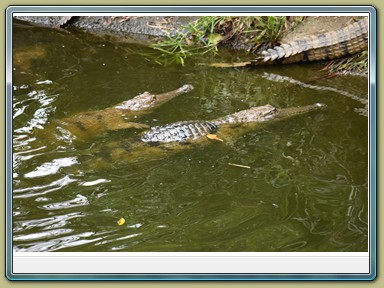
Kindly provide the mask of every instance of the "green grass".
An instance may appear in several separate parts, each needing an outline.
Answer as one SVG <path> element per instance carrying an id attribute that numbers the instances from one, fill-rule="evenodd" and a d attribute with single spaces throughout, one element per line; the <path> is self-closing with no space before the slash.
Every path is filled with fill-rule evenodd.
<path id="1" fill-rule="evenodd" d="M 179 34 L 174 37 L 170 36 L 166 39 L 152 45 L 153 48 L 163 53 L 156 61 L 163 63 L 175 62 L 184 65 L 186 58 L 195 55 L 209 53 L 218 54 L 218 46 L 236 42 L 240 42 L 249 46 L 251 52 L 256 50 L 261 44 L 269 47 L 275 44 L 285 30 L 287 23 L 287 18 L 279 16 L 277 17 L 267 16 L 259 17 L 257 16 L 253 17 L 249 16 L 245 17 L 221 16 L 207 16 L 200 17 L 195 21 L 183 27 L 184 32 Z"/>
<path id="2" fill-rule="evenodd" d="M 326 70 L 331 74 L 366 74 L 368 70 L 368 51 L 366 50 L 352 56 L 345 58 L 340 59 L 330 62 L 330 64 L 326 66 Z"/>

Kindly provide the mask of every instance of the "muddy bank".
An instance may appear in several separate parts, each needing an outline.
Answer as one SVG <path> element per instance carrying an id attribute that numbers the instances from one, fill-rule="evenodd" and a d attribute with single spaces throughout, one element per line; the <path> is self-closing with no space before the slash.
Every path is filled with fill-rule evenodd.
<path id="1" fill-rule="evenodd" d="M 43 16 L 15 16 L 15 18 L 20 20 L 34 23 L 51 27 L 64 28 L 72 26 L 85 31 L 96 33 L 105 33 L 118 35 L 129 34 L 144 35 L 150 37 L 161 37 L 174 36 L 183 31 L 183 26 L 196 19 L 196 17 L 182 16 L 168 16 L 164 17 L 158 16 L 147 16 L 143 17 L 133 16 L 119 16 L 115 17 L 107 16 L 91 16 L 69 17 L 63 17 L 53 16 L 49 17 Z"/>
<path id="2" fill-rule="evenodd" d="M 82 16 L 78 17 L 40 16 L 15 16 L 16 19 L 51 27 L 64 28 L 72 26 L 82 30 L 97 33 L 107 33 L 120 35 L 125 34 L 145 35 L 149 37 L 161 37 L 174 36 L 186 30 L 182 27 L 197 19 L 197 17 L 187 16 L 128 16 L 119 16 L 115 17 L 107 16 Z M 304 36 L 327 32 L 332 30 L 336 30 L 351 23 L 355 18 L 352 16 L 312 16 L 306 18 L 298 25 L 292 28 L 288 26 L 281 40 L 282 44 Z M 244 43 L 238 43 L 232 47 L 244 49 L 249 49 L 249 46 Z"/>
<path id="3" fill-rule="evenodd" d="M 109 35 L 118 38 L 118 41 L 138 42 L 149 45 L 155 43 L 166 37 L 174 37 L 181 33 L 189 35 L 193 32 L 187 31 L 185 27 L 199 17 L 187 16 L 79 16 L 72 17 L 68 16 L 61 17 L 57 16 L 15 16 L 16 19 L 50 27 L 54 27 L 60 29 L 78 29 L 97 34 Z M 278 45 L 286 43 L 308 36 L 316 35 L 339 29 L 354 22 L 356 17 L 350 16 L 320 16 L 300 17 L 304 20 L 296 22 L 293 15 L 286 24 L 284 34 L 273 44 Z M 257 54 L 266 49 L 272 48 L 261 43 L 260 48 L 254 51 L 254 44 L 249 40 L 256 36 L 251 33 L 247 33 L 238 37 L 229 37 L 230 41 L 222 41 L 217 45 L 223 45 L 231 49 L 242 50 L 250 52 L 249 59 L 243 60 L 251 60 L 254 56 L 253 52 Z M 343 61 L 340 65 L 336 62 L 331 64 L 329 71 L 338 74 L 350 74 L 367 75 L 367 66 L 355 68 L 346 67 Z M 351 58 L 350 64 L 367 62 L 367 56 Z M 232 33 L 231 32 L 220 32 L 223 39 L 228 38 L 225 33 Z"/>

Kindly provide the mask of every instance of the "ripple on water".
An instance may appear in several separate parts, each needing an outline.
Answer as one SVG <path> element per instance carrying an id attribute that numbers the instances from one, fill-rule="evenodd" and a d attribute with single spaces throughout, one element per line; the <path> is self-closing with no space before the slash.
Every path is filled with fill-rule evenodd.
<path id="1" fill-rule="evenodd" d="M 29 241 L 33 240 L 34 241 L 36 240 L 49 238 L 56 237 L 63 234 L 67 234 L 73 231 L 72 229 L 55 229 L 51 230 L 42 232 L 33 233 L 22 235 L 18 235 L 14 237 L 14 241 Z"/>
<path id="2" fill-rule="evenodd" d="M 88 198 L 80 194 L 76 195 L 76 198 L 61 202 L 52 203 L 41 206 L 38 207 L 41 208 L 45 210 L 56 210 L 67 209 L 76 207 L 80 206 L 84 206 L 89 205 L 89 203 Z"/>
<path id="3" fill-rule="evenodd" d="M 45 185 L 32 186 L 25 188 L 14 189 L 13 192 L 13 197 L 14 199 L 21 198 L 26 198 L 44 195 L 61 189 L 65 186 L 78 180 L 70 178 L 70 176 L 66 175 L 61 178 L 55 181 L 49 183 Z"/>
<path id="4" fill-rule="evenodd" d="M 61 158 L 55 159 L 50 162 L 46 162 L 36 168 L 32 171 L 24 174 L 25 179 L 26 178 L 32 178 L 45 176 L 55 174 L 62 168 L 65 167 L 69 167 L 73 165 L 78 163 L 77 157 L 63 157 L 65 158 Z"/>
<path id="5" fill-rule="evenodd" d="M 79 246 L 91 243 L 100 240 L 99 236 L 93 239 L 86 239 L 96 234 L 93 232 L 83 232 L 85 233 L 80 233 L 63 237 L 52 239 L 43 239 L 41 242 L 37 241 L 32 243 L 26 244 L 20 244 L 14 245 L 13 250 L 16 252 L 30 252 L 28 251 L 37 252 L 41 252 L 54 251 L 66 248 Z"/>
<path id="6" fill-rule="evenodd" d="M 78 212 L 74 212 L 72 213 L 64 214 L 60 215 L 56 215 L 49 217 L 37 219 L 15 221 L 14 230 L 13 228 L 14 233 L 23 231 L 35 228 L 41 228 L 41 230 L 47 230 L 59 228 L 66 226 L 70 220 L 85 217 L 84 213 Z"/>

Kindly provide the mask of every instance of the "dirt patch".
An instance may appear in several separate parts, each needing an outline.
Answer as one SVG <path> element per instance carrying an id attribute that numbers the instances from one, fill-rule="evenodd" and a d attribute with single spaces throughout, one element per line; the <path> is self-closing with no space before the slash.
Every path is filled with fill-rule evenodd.
<path id="1" fill-rule="evenodd" d="M 305 36 L 320 34 L 334 30 L 337 30 L 350 24 L 354 22 L 356 17 L 350 16 L 311 16 L 306 18 L 300 23 L 292 29 L 289 29 L 283 36 L 281 40 L 282 43 L 287 43 L 297 39 L 299 39 Z"/>

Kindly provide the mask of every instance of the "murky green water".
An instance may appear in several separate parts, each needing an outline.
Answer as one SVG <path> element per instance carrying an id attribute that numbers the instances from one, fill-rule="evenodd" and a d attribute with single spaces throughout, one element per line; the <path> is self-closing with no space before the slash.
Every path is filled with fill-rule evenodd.
<path id="1" fill-rule="evenodd" d="M 16 23 L 14 27 L 13 114 L 13 227 L 14 251 L 367 251 L 368 145 L 368 119 L 366 115 L 367 79 L 353 76 L 327 79 L 319 77 L 320 64 L 279 66 L 253 69 L 211 69 L 197 64 L 221 60 L 207 55 L 183 67 L 177 65 L 162 67 L 142 53 L 157 53 L 137 44 L 119 42 L 107 37 L 98 37 L 74 31 L 68 32 Z M 302 106 L 319 102 L 327 104 L 328 109 L 265 125 L 252 132 L 221 143 L 217 141 L 205 146 L 189 147 L 181 152 L 169 151 L 159 157 L 146 153 L 132 159 L 119 148 L 136 136 L 137 131 L 117 131 L 101 135 L 80 143 L 54 138 L 49 129 L 52 121 L 82 112 L 103 109 L 146 91 L 159 93 L 175 89 L 186 83 L 192 83 L 196 89 L 165 104 L 142 118 L 140 122 L 154 126 L 182 120 L 211 119 L 253 106 L 269 104 L 278 107 Z M 121 227 L 116 222 L 122 217 L 127 221 Z M 246 165 L 251 169 L 232 166 L 227 163 Z M 228 55 L 228 60 L 236 60 L 237 55 Z M 115 151 L 121 152 L 113 157 Z"/>

